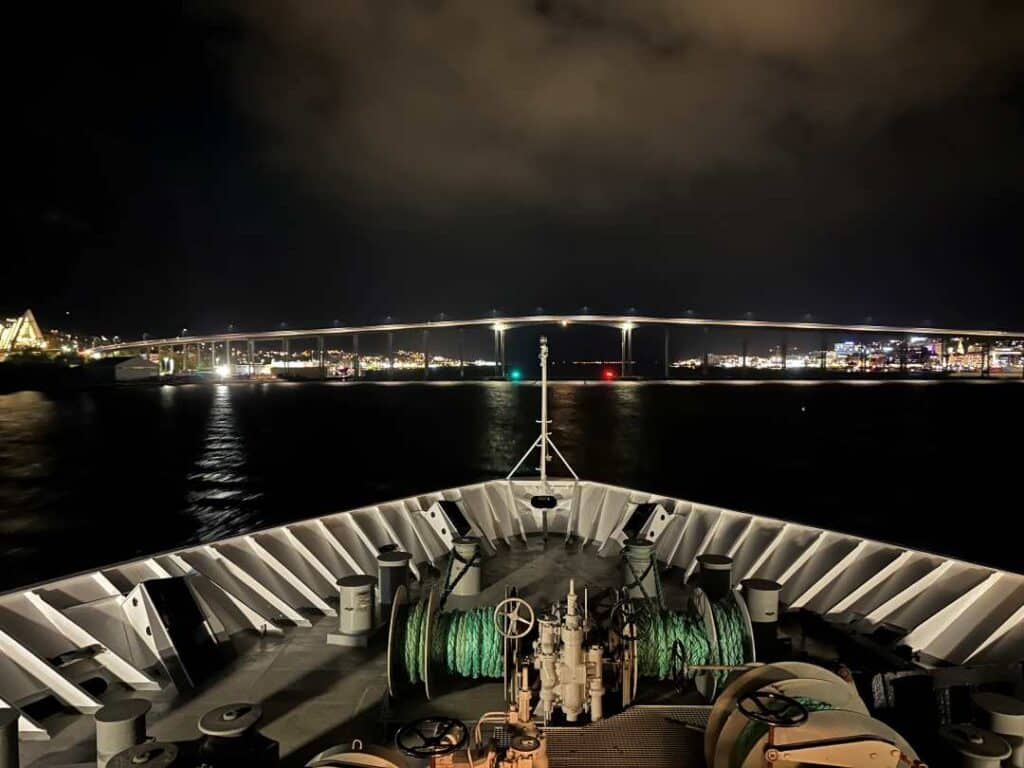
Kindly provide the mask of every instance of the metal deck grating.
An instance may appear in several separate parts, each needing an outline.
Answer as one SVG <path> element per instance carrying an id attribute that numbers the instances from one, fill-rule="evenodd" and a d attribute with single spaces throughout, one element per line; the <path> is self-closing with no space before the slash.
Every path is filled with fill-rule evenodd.
<path id="1" fill-rule="evenodd" d="M 581 727 L 550 727 L 545 730 L 549 761 L 552 768 L 576 768 L 614 765 L 618 768 L 704 768 L 702 731 L 706 728 L 711 708 L 707 706 L 659 706 L 636 706 L 618 715 Z"/>

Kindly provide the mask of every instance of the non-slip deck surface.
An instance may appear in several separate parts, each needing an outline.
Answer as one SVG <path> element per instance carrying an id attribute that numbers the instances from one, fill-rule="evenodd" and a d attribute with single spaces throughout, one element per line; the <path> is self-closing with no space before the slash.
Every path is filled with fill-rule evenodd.
<path id="1" fill-rule="evenodd" d="M 163 741 L 178 741 L 198 738 L 197 721 L 207 711 L 232 702 L 260 702 L 264 710 L 261 732 L 280 743 L 283 765 L 303 765 L 313 756 L 328 747 L 357 738 L 378 744 L 387 739 L 387 725 L 435 713 L 472 721 L 484 711 L 502 708 L 500 683 L 489 682 L 448 692 L 428 702 L 419 690 L 397 701 L 388 701 L 386 678 L 386 631 L 377 633 L 367 649 L 351 649 L 328 645 L 325 636 L 336 628 L 337 618 L 311 617 L 311 628 L 289 628 L 282 637 L 236 637 L 238 656 L 214 678 L 187 696 L 179 695 L 172 686 L 157 694 L 134 693 L 114 685 L 100 697 L 105 703 L 130 696 L 148 698 L 154 703 L 148 719 L 149 735 Z M 582 598 L 583 589 L 621 585 L 620 560 L 616 557 L 597 557 L 594 544 L 580 551 L 578 546 L 565 547 L 562 536 L 552 536 L 545 546 L 538 537 L 531 537 L 528 547 L 518 540 L 484 560 L 483 583 L 487 586 L 478 598 L 450 598 L 448 608 L 465 608 L 475 605 L 495 605 L 504 595 L 505 584 L 514 584 L 539 612 L 554 601 L 563 600 L 571 577 Z M 96 760 L 92 717 L 70 713 L 55 716 L 56 734 L 49 742 L 22 742 L 22 766 L 47 766 Z M 671 597 L 679 587 L 666 577 L 666 593 Z M 584 765 L 577 759 L 566 765 Z"/>

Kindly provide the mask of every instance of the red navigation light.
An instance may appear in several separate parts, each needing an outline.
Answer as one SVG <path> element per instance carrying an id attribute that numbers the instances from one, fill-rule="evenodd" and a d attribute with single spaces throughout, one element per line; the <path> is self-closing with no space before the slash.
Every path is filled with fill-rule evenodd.
<path id="1" fill-rule="evenodd" d="M 605 380 L 615 380 L 615 373 L 611 368 L 606 368 L 602 370 L 602 378 Z"/>

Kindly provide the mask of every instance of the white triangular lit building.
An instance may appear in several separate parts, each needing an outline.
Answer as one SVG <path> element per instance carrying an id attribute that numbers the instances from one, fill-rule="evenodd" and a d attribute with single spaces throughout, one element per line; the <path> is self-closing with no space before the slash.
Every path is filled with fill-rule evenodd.
<path id="1" fill-rule="evenodd" d="M 20 350 L 45 348 L 46 340 L 31 310 L 27 308 L 21 316 L 0 320 L 0 361 L 12 353 Z"/>

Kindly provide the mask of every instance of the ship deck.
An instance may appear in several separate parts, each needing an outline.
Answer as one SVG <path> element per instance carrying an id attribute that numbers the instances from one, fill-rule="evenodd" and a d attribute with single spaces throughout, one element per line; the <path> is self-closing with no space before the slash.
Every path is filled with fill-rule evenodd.
<path id="1" fill-rule="evenodd" d="M 433 714 L 455 717 L 471 724 L 482 713 L 502 708 L 502 684 L 498 681 L 470 681 L 427 702 L 421 686 L 402 700 L 389 700 L 386 675 L 387 627 L 378 627 L 366 648 L 346 648 L 327 644 L 327 634 L 337 629 L 337 618 L 311 615 L 312 627 L 290 627 L 281 635 L 239 634 L 233 640 L 235 658 L 197 690 L 182 696 L 172 684 L 161 692 L 145 693 L 114 684 L 100 697 L 106 703 L 129 697 L 149 699 L 154 705 L 148 718 L 148 734 L 160 741 L 185 741 L 197 738 L 197 722 L 203 713 L 230 702 L 259 702 L 263 709 L 260 732 L 279 742 L 283 766 L 301 766 L 324 749 L 357 738 L 367 743 L 388 743 L 392 724 Z M 621 562 L 617 557 L 596 557 L 596 545 L 564 544 L 564 537 L 531 535 L 526 545 L 517 540 L 482 561 L 483 589 L 477 598 L 450 596 L 447 607 L 463 609 L 477 605 L 494 605 L 504 597 L 504 585 L 513 583 L 534 607 L 563 600 L 571 578 L 579 591 L 622 585 Z M 22 766 L 38 766 L 95 763 L 95 747 L 92 720 L 69 713 L 50 717 L 51 741 L 22 742 Z M 647 720 L 676 735 L 674 740 L 662 740 L 666 760 L 688 744 L 696 760 L 700 755 L 700 733 L 670 723 L 681 716 L 701 721 L 701 707 L 686 706 L 695 700 L 678 699 L 681 708 L 651 715 Z M 552 732 L 553 765 L 583 765 L 571 727 Z M 664 581 L 667 600 L 680 596 L 682 571 Z M 608 725 L 594 731 L 605 745 L 609 739 Z M 632 728 L 645 719 L 640 713 L 633 715 Z M 563 746 L 561 762 L 556 757 L 559 744 Z M 424 579 L 423 589 L 430 587 L 430 577 Z M 643 754 L 650 760 L 650 747 Z"/>
<path id="2" fill-rule="evenodd" d="M 502 705 L 501 683 L 462 686 L 427 703 L 422 693 L 390 702 L 386 693 L 386 631 L 377 631 L 366 649 L 328 646 L 326 635 L 338 626 L 336 580 L 345 575 L 376 573 L 376 556 L 383 546 L 394 543 L 414 556 L 413 597 L 420 596 L 438 575 L 451 546 L 444 504 L 455 505 L 473 530 L 497 550 L 483 560 L 483 593 L 472 599 L 451 597 L 448 608 L 497 604 L 510 583 L 536 608 L 564 599 L 570 577 L 578 589 L 622 585 L 619 557 L 598 557 L 601 546 L 614 556 L 624 522 L 643 504 L 657 510 L 644 530 L 656 544 L 667 604 L 682 607 L 682 582 L 693 573 L 700 553 L 728 554 L 734 561 L 734 581 L 757 576 L 780 583 L 783 608 L 861 638 L 873 637 L 921 667 L 1018 664 L 1024 657 L 1024 576 L 841 533 L 599 483 L 559 479 L 541 489 L 535 480 L 490 481 L 398 500 L 148 556 L 0 595 L 0 706 L 18 708 L 22 767 L 95 763 L 94 712 L 106 703 L 129 697 L 151 700 L 148 735 L 160 740 L 196 740 L 198 717 L 217 706 L 245 700 L 263 705 L 262 733 L 280 743 L 284 765 L 301 765 L 321 750 L 358 737 L 368 743 L 387 743 L 389 725 L 434 713 L 470 721 Z M 212 675 L 192 689 L 171 683 L 176 650 L 160 632 L 158 612 L 147 594 L 186 582 L 209 633 L 228 656 Z M 638 727 L 666 739 L 666 722 L 701 717 L 689 700 L 659 698 L 664 688 L 639 697 L 642 704 L 677 706 L 675 715 L 635 707 L 622 715 L 630 724 L 610 718 L 586 729 L 596 743 L 615 739 L 616 728 L 629 743 Z M 551 731 L 552 764 L 580 764 L 579 729 Z M 529 499 L 544 491 L 558 495 L 546 547 L 541 539 L 542 521 Z M 669 726 L 677 759 L 701 736 L 676 722 Z M 674 765 L 702 765 L 690 758 Z M 659 764 L 648 754 L 641 764 Z"/>

